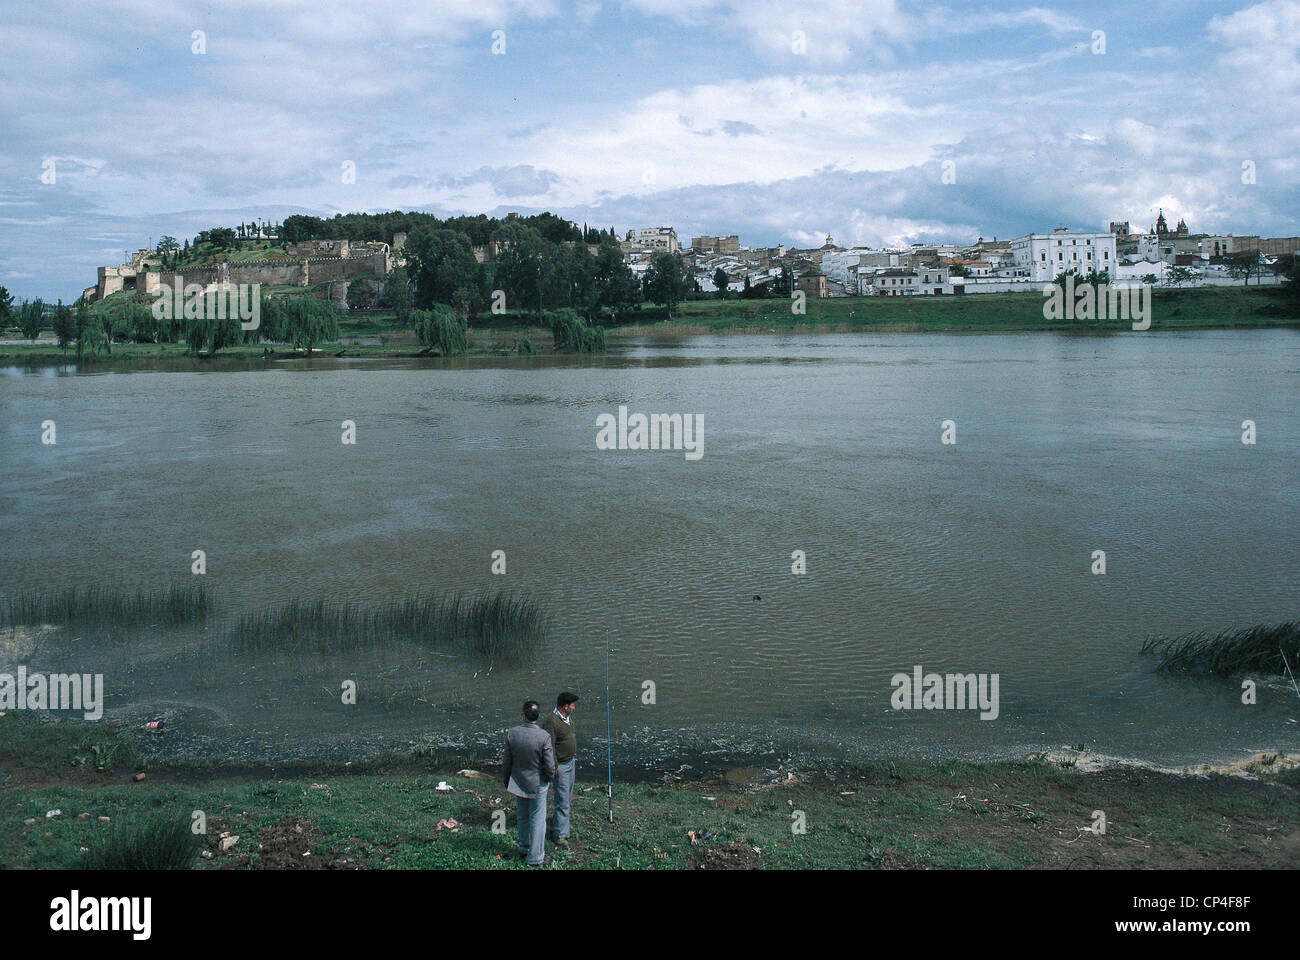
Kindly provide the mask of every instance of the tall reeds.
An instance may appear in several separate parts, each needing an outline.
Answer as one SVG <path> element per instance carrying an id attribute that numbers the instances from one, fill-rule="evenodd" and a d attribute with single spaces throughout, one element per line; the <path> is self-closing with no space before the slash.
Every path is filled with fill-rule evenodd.
<path id="1" fill-rule="evenodd" d="M 1159 670 L 1200 671 L 1221 676 L 1228 676 L 1250 671 L 1255 671 L 1286 675 L 1286 665 L 1281 651 L 1286 652 L 1292 670 L 1300 669 L 1300 621 L 1291 621 L 1277 625 L 1260 625 L 1214 633 L 1203 632 L 1183 635 L 1172 639 L 1164 636 L 1147 638 L 1142 647 L 1142 652 L 1160 656 Z"/>
<path id="2" fill-rule="evenodd" d="M 49 592 L 29 590 L 7 598 L 0 606 L 4 626 L 44 624 L 60 624 L 97 627 L 130 627 L 152 625 L 183 625 L 203 622 L 213 611 L 213 600 L 210 593 L 201 582 L 175 583 L 161 589 L 129 591 L 109 586 L 68 587 Z"/>
<path id="3" fill-rule="evenodd" d="M 232 647 L 242 652 L 268 651 L 327 653 L 377 648 L 393 642 L 406 642 L 459 653 L 484 662 L 509 664 L 522 661 L 545 640 L 546 618 L 537 601 L 502 591 L 491 594 L 451 593 L 443 596 L 415 595 L 398 602 L 375 606 L 325 599 L 309 601 L 299 598 L 241 615 L 233 630 Z"/>

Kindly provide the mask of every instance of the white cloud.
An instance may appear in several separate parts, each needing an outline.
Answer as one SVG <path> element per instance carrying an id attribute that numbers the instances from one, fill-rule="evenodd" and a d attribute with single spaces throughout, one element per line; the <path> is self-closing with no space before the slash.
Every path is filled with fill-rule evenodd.
<path id="1" fill-rule="evenodd" d="M 1258 94 L 1295 93 L 1300 82 L 1300 2 L 1296 0 L 1268 0 L 1226 16 L 1216 16 L 1208 24 L 1210 38 L 1227 49 L 1219 59 L 1218 75 L 1229 82 Z"/>

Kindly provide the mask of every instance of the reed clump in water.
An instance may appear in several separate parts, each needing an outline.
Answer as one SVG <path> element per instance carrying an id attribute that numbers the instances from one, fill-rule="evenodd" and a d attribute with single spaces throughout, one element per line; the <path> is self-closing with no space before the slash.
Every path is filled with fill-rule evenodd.
<path id="1" fill-rule="evenodd" d="M 519 663 L 544 642 L 547 618 L 537 601 L 503 591 L 490 594 L 451 593 L 440 597 L 420 594 L 395 603 L 373 606 L 321 598 L 310 602 L 299 598 L 241 615 L 233 631 L 232 646 L 241 653 L 268 651 L 329 653 L 378 648 L 396 642 L 406 642 L 459 653 L 488 663 Z"/>
<path id="2" fill-rule="evenodd" d="M 69 587 L 51 591 L 30 590 L 7 598 L 0 606 L 3 625 L 61 624 L 94 627 L 111 627 L 161 625 L 184 625 L 204 622 L 212 612 L 214 605 L 211 593 L 201 582 L 174 583 L 165 588 L 150 590 L 137 589 L 133 591 L 107 586 Z"/>
<path id="3" fill-rule="evenodd" d="M 1300 665 L 1300 621 L 1292 621 L 1276 625 L 1259 625 L 1212 634 L 1207 632 L 1187 634 L 1172 639 L 1164 636 L 1147 638 L 1141 650 L 1161 657 L 1158 669 L 1167 670 L 1200 671 L 1219 676 L 1229 676 L 1249 671 L 1265 672 L 1286 675 L 1287 667 L 1282 650 L 1294 671 Z"/>

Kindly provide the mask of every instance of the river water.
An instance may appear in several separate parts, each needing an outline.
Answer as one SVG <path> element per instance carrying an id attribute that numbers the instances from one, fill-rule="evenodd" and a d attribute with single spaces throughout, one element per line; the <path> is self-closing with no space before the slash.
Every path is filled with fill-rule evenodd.
<path id="1" fill-rule="evenodd" d="M 1297 618 L 1300 333 L 1285 330 L 1116 335 L 761 335 L 620 341 L 602 358 L 236 362 L 211 371 L 6 369 L 0 379 L 0 592 L 96 583 L 135 588 L 190 577 L 191 551 L 202 548 L 224 617 L 298 595 L 378 603 L 417 591 L 510 588 L 540 600 L 551 612 L 551 639 L 528 667 L 485 671 L 447 657 L 382 656 L 246 663 L 181 630 L 97 639 L 57 633 L 7 661 L 105 673 L 107 715 L 136 723 L 166 713 L 177 745 L 239 759 L 354 754 L 412 745 L 493 746 L 527 696 L 547 702 L 562 688 L 580 693 L 579 728 L 591 747 L 604 736 L 605 643 L 608 634 L 615 747 L 623 758 L 758 753 L 835 758 L 1019 755 L 1069 745 L 1160 764 L 1232 760 L 1257 751 L 1300 750 L 1300 701 L 1288 683 L 1262 683 L 1256 704 L 1243 704 L 1239 682 L 1163 675 L 1139 649 L 1144 638 Z M 997 719 L 969 710 L 893 710 L 892 675 L 922 670 L 998 675 Z M 702 416 L 703 452 L 597 449 L 597 416 L 637 411 Z M 359 677 L 359 704 L 341 704 L 340 681 Z M 505 550 L 507 574 L 490 573 L 492 551 Z M 40 443 L 44 420 L 56 422 L 57 444 Z M 1256 423 L 1257 443 L 1242 444 L 1242 421 Z M 356 423 L 356 444 L 341 443 L 343 420 Z M 793 551 L 805 552 L 806 574 L 791 573 Z M 1095 550 L 1106 552 L 1106 574 L 1091 573 Z M 957 443 L 940 442 L 950 419 Z"/>

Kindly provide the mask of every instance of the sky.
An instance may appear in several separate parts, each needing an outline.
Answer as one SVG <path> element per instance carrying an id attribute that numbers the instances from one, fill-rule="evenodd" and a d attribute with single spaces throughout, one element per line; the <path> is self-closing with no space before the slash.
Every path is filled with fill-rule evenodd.
<path id="1" fill-rule="evenodd" d="M 95 280 L 95 269 L 167 235 L 192 238 L 198 230 L 290 214 L 421 209 L 440 215 L 549 211 L 599 227 L 673 226 L 684 243 L 699 234 L 735 234 L 751 246 L 890 245 L 1013 237 L 1054 228 L 1104 229 L 1112 219 L 1147 227 L 1159 211 L 1201 233 L 1300 235 L 1300 1 L 1098 0 L 1063 13 L 1053 5 L 879 0 L 466 0 L 335 3 L 322 0 L 7 3 L 0 47 L 0 283 L 19 298 L 74 299 Z"/>

